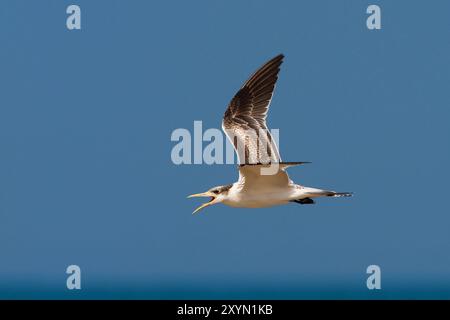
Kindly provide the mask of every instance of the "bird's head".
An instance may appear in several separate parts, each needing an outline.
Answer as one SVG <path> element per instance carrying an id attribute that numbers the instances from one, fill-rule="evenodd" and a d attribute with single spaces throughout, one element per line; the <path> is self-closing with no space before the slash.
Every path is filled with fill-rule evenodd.
<path id="1" fill-rule="evenodd" d="M 224 201 L 228 195 L 228 192 L 232 185 L 225 185 L 227 186 L 222 186 L 214 187 L 205 192 L 196 194 L 191 194 L 193 195 L 188 196 L 188 198 L 197 197 L 210 197 L 211 199 L 194 210 L 193 214 L 194 214 L 206 207 L 209 206 L 219 203 Z"/>

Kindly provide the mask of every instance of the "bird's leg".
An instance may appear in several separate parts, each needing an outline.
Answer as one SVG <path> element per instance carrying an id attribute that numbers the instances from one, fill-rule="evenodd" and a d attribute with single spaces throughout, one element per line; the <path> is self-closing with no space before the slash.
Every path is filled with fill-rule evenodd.
<path id="1" fill-rule="evenodd" d="M 293 202 L 301 204 L 312 204 L 316 203 L 310 198 L 305 198 L 301 199 L 295 200 L 290 201 Z"/>

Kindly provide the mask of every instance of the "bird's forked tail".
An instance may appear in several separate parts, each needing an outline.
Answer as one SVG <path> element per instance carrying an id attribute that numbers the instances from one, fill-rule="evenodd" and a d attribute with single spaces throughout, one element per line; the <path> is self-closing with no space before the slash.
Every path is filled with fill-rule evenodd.
<path id="1" fill-rule="evenodd" d="M 350 197 L 354 194 L 351 192 L 338 192 L 327 190 L 320 189 L 307 187 L 302 188 L 308 196 L 313 197 Z"/>
<path id="2" fill-rule="evenodd" d="M 353 193 L 351 192 L 338 192 L 330 191 L 328 192 L 327 192 L 326 196 L 333 197 L 349 197 L 353 196 Z"/>

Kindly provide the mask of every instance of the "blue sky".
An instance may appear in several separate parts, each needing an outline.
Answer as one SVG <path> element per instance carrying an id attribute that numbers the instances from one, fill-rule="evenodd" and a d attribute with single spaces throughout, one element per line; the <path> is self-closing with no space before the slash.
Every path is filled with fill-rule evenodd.
<path id="1" fill-rule="evenodd" d="M 450 218 L 447 199 L 450 125 L 449 3 L 442 1 L 216 1 L 3 1 L 0 5 L 0 88 L 0 298 L 325 298 L 450 298 Z M 284 161 L 313 161 L 307 166 L 289 169 L 291 178 L 304 185 L 356 192 L 352 199 L 323 199 L 313 206 L 292 205 L 254 210 L 213 206 L 194 216 L 190 215 L 199 202 L 185 196 L 237 180 L 235 165 L 174 165 L 171 161 L 171 132 L 178 127 L 192 130 L 195 119 L 203 121 L 203 128 L 220 128 L 222 114 L 237 89 L 256 68 L 278 53 L 286 54 L 267 123 L 280 131 L 280 150 Z M 76 2 L 82 9 L 82 31 L 67 31 L 65 7 Z M 67 291 L 65 268 L 74 263 L 82 269 L 82 291 Z M 382 291 L 366 290 L 366 268 L 373 263 L 382 269 Z M 366 28 L 367 5 L 378 4 L 382 11 L 382 30 L 370 31 Z"/>

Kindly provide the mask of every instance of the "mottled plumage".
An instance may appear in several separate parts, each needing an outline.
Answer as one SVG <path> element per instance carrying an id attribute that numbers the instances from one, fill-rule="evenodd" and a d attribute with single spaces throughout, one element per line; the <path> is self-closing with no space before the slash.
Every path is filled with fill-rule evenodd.
<path id="1" fill-rule="evenodd" d="M 227 135 L 237 152 L 240 164 L 253 164 L 258 163 L 281 162 L 280 155 L 266 124 L 266 119 L 275 86 L 284 56 L 280 54 L 266 63 L 249 78 L 233 98 L 225 112 L 222 124 L 223 129 Z"/>

